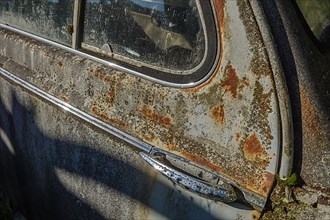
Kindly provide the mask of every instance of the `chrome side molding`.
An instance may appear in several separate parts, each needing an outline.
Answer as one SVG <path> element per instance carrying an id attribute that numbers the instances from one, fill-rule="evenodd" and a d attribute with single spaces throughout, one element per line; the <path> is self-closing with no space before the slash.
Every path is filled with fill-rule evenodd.
<path id="1" fill-rule="evenodd" d="M 184 171 L 182 171 L 178 168 L 177 168 L 167 159 L 165 154 L 160 153 L 153 155 L 147 155 L 146 153 L 140 152 L 140 156 L 150 165 L 174 182 L 180 186 L 193 192 L 203 197 L 210 199 L 227 203 L 234 202 L 237 198 L 236 192 L 233 187 L 229 184 L 217 179 L 216 184 L 211 183 L 207 182 L 202 179 L 193 176 L 188 174 Z M 185 162 L 184 159 L 180 162 Z"/>

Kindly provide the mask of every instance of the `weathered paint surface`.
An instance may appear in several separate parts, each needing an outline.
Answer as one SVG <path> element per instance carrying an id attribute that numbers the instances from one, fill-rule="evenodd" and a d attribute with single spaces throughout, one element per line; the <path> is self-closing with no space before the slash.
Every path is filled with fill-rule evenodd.
<path id="1" fill-rule="evenodd" d="M 259 212 L 238 204 L 234 206 L 205 199 L 190 192 L 181 189 L 153 170 L 140 158 L 135 148 L 120 139 L 89 124 L 70 114 L 65 110 L 42 99 L 31 91 L 13 83 L 1 75 L 0 80 L 0 178 L 1 192 L 8 195 L 14 210 L 24 208 L 24 216 L 28 219 L 189 219 L 247 219 L 258 218 Z"/>
<path id="2" fill-rule="evenodd" d="M 0 29 L 1 52 L 1 64 L 4 68 L 14 72 L 27 81 L 70 104 L 150 144 L 183 156 L 215 171 L 242 187 L 246 188 L 259 195 L 266 197 L 270 192 L 276 171 L 279 151 L 279 123 L 277 103 L 271 66 L 256 22 L 249 4 L 247 0 L 231 1 L 214 0 L 218 17 L 220 47 L 218 48 L 221 54 L 217 69 L 211 78 L 202 85 L 192 89 L 175 89 L 162 86 L 91 61 Z"/>

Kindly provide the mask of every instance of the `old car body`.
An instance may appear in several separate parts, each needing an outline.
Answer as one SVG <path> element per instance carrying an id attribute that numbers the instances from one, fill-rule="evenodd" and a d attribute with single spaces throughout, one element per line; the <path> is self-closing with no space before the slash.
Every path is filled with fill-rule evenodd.
<path id="1" fill-rule="evenodd" d="M 298 40 L 294 42 L 289 31 L 294 19 L 301 34 L 305 29 L 299 26 L 299 18 L 283 18 L 283 25 L 269 15 L 274 12 L 270 5 L 281 11 L 275 15 L 285 17 L 291 12 L 297 12 L 292 5 L 285 9 L 282 2 L 243 0 L 179 1 L 75 1 L 43 1 L 68 12 L 53 11 L 38 14 L 38 3 L 33 1 L 30 13 L 27 8 L 18 12 L 20 21 L 11 10 L 12 3 L 5 2 L 0 19 L 0 101 L 1 172 L 3 183 L 15 208 L 20 209 L 30 218 L 79 219 L 116 218 L 165 218 L 190 219 L 223 218 L 252 219 L 259 218 L 276 182 L 276 176 L 284 180 L 290 176 L 295 155 L 300 155 L 305 151 L 329 155 L 328 109 L 329 89 L 326 83 L 329 78 L 329 55 L 311 41 L 308 45 L 321 73 L 314 77 L 315 70 L 299 69 L 312 55 L 300 54 L 303 43 Z M 308 156 L 304 161 L 298 156 L 295 161 L 307 169 L 298 169 L 309 184 L 327 191 L 329 187 L 328 159 L 326 155 L 317 169 L 307 168 L 312 165 Z M 198 12 L 200 30 L 192 31 L 188 34 L 178 31 L 183 24 L 167 22 L 167 9 L 173 14 L 179 11 L 194 21 L 198 20 L 193 15 Z M 110 43 L 105 42 L 102 21 L 118 9 L 126 17 L 114 27 L 120 36 Z M 130 33 L 125 31 L 131 23 L 136 24 L 139 35 L 130 49 Z M 318 76 L 324 81 L 321 91 L 313 91 L 318 87 L 306 86 Z M 179 57 L 187 58 L 196 49 L 197 62 L 187 66 Z M 151 50 L 157 54 L 165 64 L 147 55 Z M 49 18 L 57 18 L 64 15 L 58 28 Z M 47 17 L 43 23 L 34 18 L 32 13 Z M 147 7 L 149 3 L 165 5 L 162 9 Z M 195 46 L 204 41 L 202 50 Z M 327 95 L 314 101 L 322 92 Z M 287 47 L 293 56 L 288 58 Z M 169 181 L 161 172 L 174 181 Z M 284 39 L 282 33 L 289 33 Z M 288 62 L 289 58 L 298 63 Z"/>

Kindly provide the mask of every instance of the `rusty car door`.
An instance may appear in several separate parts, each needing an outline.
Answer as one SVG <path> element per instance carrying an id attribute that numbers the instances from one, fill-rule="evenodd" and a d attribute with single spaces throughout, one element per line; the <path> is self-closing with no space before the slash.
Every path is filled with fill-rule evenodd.
<path id="1" fill-rule="evenodd" d="M 20 189 L 10 195 L 18 207 L 24 207 L 28 216 L 35 218 L 47 217 L 48 212 L 54 217 L 81 218 L 184 218 L 258 218 L 265 206 L 277 175 L 285 179 L 290 174 L 292 165 L 291 120 L 289 101 L 281 66 L 261 7 L 257 1 L 242 0 L 232 1 L 219 0 L 205 1 L 196 1 L 196 7 L 203 12 L 202 24 L 207 32 L 205 42 L 212 54 L 204 59 L 208 67 L 185 75 L 167 73 L 162 66 L 151 71 L 148 65 L 144 66 L 139 54 L 125 47 L 125 51 L 137 59 L 133 62 L 112 54 L 116 44 L 99 47 L 89 45 L 90 38 L 81 39 L 79 23 L 89 12 L 79 13 L 80 7 L 86 7 L 83 1 L 62 1 L 72 3 L 75 12 L 66 16 L 72 17 L 73 25 L 63 26 L 53 40 L 46 36 L 41 27 L 32 34 L 24 24 L 29 20 L 15 21 L 5 12 L 7 5 L 0 16 L 0 94 L 1 106 L 0 129 L 2 150 L 7 157 L 3 158 L 11 173 L 5 173 L 8 188 L 15 186 Z M 143 32 L 162 49 L 175 45 L 190 51 L 192 47 L 179 33 L 169 44 L 154 40 L 153 32 L 160 31 L 160 23 L 135 11 L 124 12 L 138 24 Z M 63 34 L 63 30 L 74 33 L 72 43 Z M 85 22 L 85 30 L 93 26 Z M 173 183 L 161 175 L 162 171 Z"/>

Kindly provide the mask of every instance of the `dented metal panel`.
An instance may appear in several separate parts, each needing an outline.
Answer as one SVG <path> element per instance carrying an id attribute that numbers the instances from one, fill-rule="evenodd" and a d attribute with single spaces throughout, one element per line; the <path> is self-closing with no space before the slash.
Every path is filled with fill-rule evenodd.
<path id="1" fill-rule="evenodd" d="M 248 0 L 229 1 L 214 0 L 214 8 L 218 21 L 219 48 L 220 56 L 214 73 L 207 81 L 197 87 L 186 89 L 173 88 L 155 83 L 136 76 L 53 47 L 3 29 L 0 30 L 1 54 L 1 67 L 15 73 L 19 77 L 51 95 L 84 112 L 148 144 L 177 154 L 214 171 L 242 190 L 247 188 L 256 198 L 261 197 L 261 207 L 265 206 L 265 201 L 271 190 L 277 170 L 280 150 L 280 115 L 272 65 L 251 7 Z"/>

